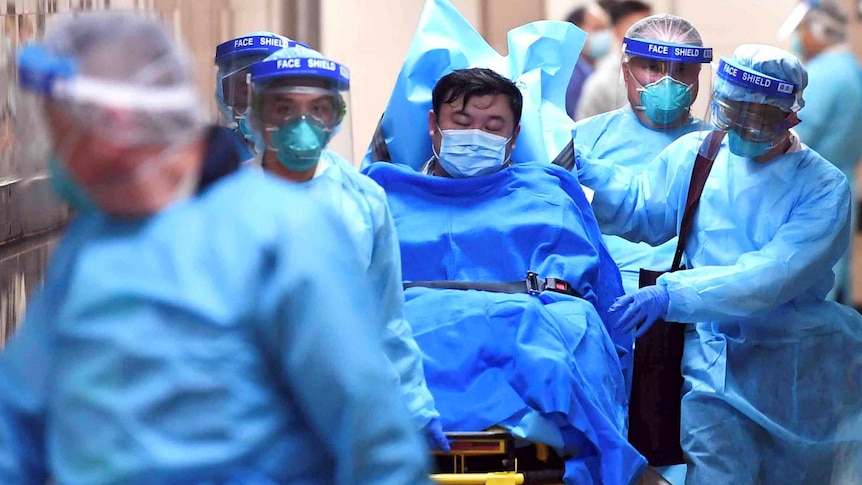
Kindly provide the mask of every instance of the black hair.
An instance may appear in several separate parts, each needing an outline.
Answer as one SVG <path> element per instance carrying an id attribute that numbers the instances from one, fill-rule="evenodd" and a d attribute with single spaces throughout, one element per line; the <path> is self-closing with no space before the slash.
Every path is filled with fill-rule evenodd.
<path id="1" fill-rule="evenodd" d="M 435 116 L 439 116 L 440 108 L 444 103 L 449 104 L 461 99 L 465 106 L 472 97 L 501 94 L 508 98 L 515 121 L 515 126 L 519 125 L 522 113 L 523 97 L 520 91 L 513 82 L 492 70 L 484 68 L 471 68 L 453 71 L 438 81 L 432 92 L 432 106 Z"/>
<path id="2" fill-rule="evenodd" d="M 602 0 L 597 3 L 609 14 L 612 27 L 618 25 L 620 21 L 631 14 L 638 13 L 645 13 L 650 14 L 653 8 L 648 4 L 639 0 Z"/>
<path id="3" fill-rule="evenodd" d="M 571 23 L 579 27 L 583 26 L 586 16 L 587 8 L 586 6 L 582 6 L 573 10 L 568 16 L 566 20 Z"/>

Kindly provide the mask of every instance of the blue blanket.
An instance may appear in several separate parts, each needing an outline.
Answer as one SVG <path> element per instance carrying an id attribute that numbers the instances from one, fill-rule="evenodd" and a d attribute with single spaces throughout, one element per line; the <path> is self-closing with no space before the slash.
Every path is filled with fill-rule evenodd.
<path id="1" fill-rule="evenodd" d="M 630 483 L 646 465 L 643 459 L 626 441 L 627 386 L 624 377 L 631 365 L 630 352 L 621 359 L 627 371 L 622 371 L 617 349 L 631 349 L 631 336 L 607 332 L 607 308 L 622 291 L 619 272 L 602 245 L 600 232 L 579 184 L 569 172 L 547 163 L 531 162 L 516 164 L 494 175 L 464 179 L 452 179 L 424 176 L 404 166 L 381 163 L 370 165 L 365 172 L 385 189 L 399 236 L 405 281 L 449 280 L 503 282 L 522 280 L 527 270 L 568 281 L 584 298 L 546 292 L 539 296 L 417 288 L 407 290 L 406 316 L 425 355 L 426 378 L 447 430 L 480 430 L 501 423 L 519 435 L 549 444 L 573 458 L 568 463 L 570 483 Z"/>

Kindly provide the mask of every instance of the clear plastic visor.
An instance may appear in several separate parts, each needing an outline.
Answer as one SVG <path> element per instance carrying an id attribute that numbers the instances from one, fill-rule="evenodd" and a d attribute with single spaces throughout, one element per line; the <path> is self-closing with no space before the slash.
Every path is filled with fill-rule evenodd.
<path id="1" fill-rule="evenodd" d="M 253 85 L 249 101 L 250 109 L 248 117 L 252 128 L 265 142 L 268 150 L 277 152 L 278 146 L 273 141 L 275 134 L 285 129 L 289 129 L 299 123 L 305 123 L 311 129 L 321 134 L 325 134 L 327 140 L 326 149 L 336 152 L 351 163 L 354 157 L 353 148 L 350 98 L 349 91 L 340 91 L 324 87 L 326 83 L 321 82 L 319 86 L 304 85 L 268 87 L 259 88 Z"/>

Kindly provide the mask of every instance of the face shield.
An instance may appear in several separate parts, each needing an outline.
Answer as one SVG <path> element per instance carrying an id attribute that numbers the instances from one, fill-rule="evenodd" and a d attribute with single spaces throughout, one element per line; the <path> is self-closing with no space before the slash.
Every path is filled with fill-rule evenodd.
<path id="1" fill-rule="evenodd" d="M 262 61 L 270 55 L 285 47 L 306 46 L 302 44 L 274 34 L 250 35 L 231 40 L 218 45 L 216 49 L 215 63 L 218 68 L 216 84 L 216 97 L 220 111 L 229 127 L 243 129 L 242 122 L 247 113 L 249 96 L 248 77 L 250 66 L 255 63 Z"/>
<path id="2" fill-rule="evenodd" d="M 729 59 L 722 59 L 719 64 L 717 80 L 710 104 L 710 122 L 716 128 L 727 132 L 730 151 L 736 155 L 748 158 L 758 158 L 788 140 L 790 128 L 798 123 L 796 112 L 799 108 L 796 99 L 799 90 L 795 84 L 763 74 L 743 66 Z M 786 111 L 783 106 L 792 106 L 791 111 Z"/>
<path id="3" fill-rule="evenodd" d="M 265 143 L 266 150 L 275 153 L 278 160 L 290 170 L 297 171 L 307 170 L 316 165 L 324 149 L 334 152 L 347 160 L 353 159 L 352 129 L 350 115 L 349 74 L 347 68 L 331 60 L 316 58 L 286 58 L 261 62 L 252 66 L 249 121 L 254 133 Z"/>
<path id="4" fill-rule="evenodd" d="M 702 117 L 693 115 L 693 111 L 697 113 L 706 113 L 706 109 L 694 110 L 695 103 L 701 90 L 710 91 L 712 75 L 711 65 L 712 49 L 697 46 L 678 44 L 648 39 L 638 39 L 626 38 L 623 45 L 624 55 L 622 66 L 629 102 L 635 113 L 642 113 L 641 120 L 655 129 L 670 129 L 695 121 L 701 121 Z"/>
<path id="5" fill-rule="evenodd" d="M 137 71 L 139 78 L 142 72 L 150 79 L 178 79 L 174 84 L 143 83 L 133 74 L 125 81 L 91 76 L 81 72 L 79 61 L 75 58 L 56 55 L 41 44 L 31 44 L 19 50 L 18 71 L 23 96 L 32 97 L 28 105 L 45 107 L 36 113 L 38 125 L 48 127 L 52 136 L 52 153 L 49 167 L 56 192 L 81 210 L 85 206 L 75 202 L 90 198 L 96 202 L 134 197 L 134 188 L 144 186 L 160 173 L 169 155 L 188 146 L 199 138 L 205 127 L 202 104 L 193 85 L 172 74 L 178 69 L 175 58 L 156 61 Z M 87 177 L 77 178 L 68 171 L 74 163 L 77 173 L 89 173 Z M 73 188 L 76 192 L 73 197 L 68 194 Z"/>

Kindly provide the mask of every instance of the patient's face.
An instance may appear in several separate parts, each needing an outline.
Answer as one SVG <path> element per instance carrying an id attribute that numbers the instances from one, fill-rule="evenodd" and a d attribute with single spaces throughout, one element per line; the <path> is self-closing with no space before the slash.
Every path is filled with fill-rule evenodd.
<path id="1" fill-rule="evenodd" d="M 440 108 L 439 117 L 435 117 L 433 110 L 429 113 L 429 132 L 433 141 L 435 152 L 439 153 L 442 136 L 441 130 L 450 130 L 478 129 L 496 135 L 511 139 L 508 148 L 508 152 L 514 148 L 519 128 L 515 123 L 515 117 L 507 97 L 502 94 L 493 94 L 495 95 L 472 96 L 465 105 L 463 98 L 457 98 L 451 103 L 443 103 Z"/>

